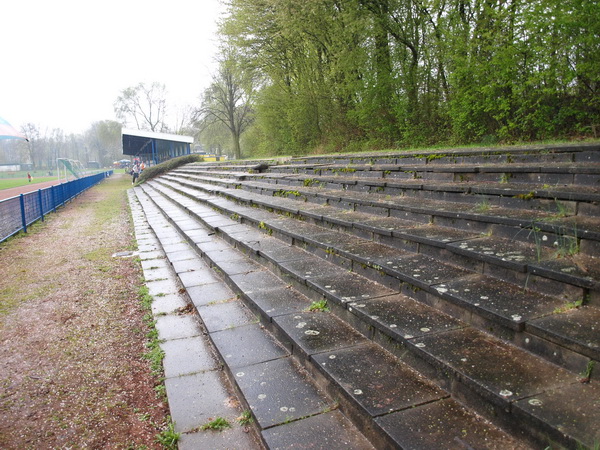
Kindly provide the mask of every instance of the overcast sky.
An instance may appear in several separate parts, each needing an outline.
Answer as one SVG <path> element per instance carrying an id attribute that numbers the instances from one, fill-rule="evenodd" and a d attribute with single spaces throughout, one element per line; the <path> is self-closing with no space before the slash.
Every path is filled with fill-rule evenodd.
<path id="1" fill-rule="evenodd" d="M 168 104 L 173 108 L 189 104 L 197 104 L 200 94 L 209 85 L 215 66 L 217 21 L 224 8 L 218 0 L 13 0 L 2 2 L 0 36 L 2 61 L 0 67 L 0 116 L 17 128 L 30 121 L 43 129 L 61 128 L 68 133 L 82 133 L 96 120 L 116 120 L 112 105 L 122 90 L 142 82 L 149 84 L 155 81 L 165 84 L 168 94 Z"/>

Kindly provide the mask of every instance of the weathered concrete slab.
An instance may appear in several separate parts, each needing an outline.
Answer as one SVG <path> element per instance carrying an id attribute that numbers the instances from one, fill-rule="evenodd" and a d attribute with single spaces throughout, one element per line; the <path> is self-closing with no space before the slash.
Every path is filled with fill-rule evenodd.
<path id="1" fill-rule="evenodd" d="M 267 270 L 263 270 L 232 276 L 231 279 L 233 282 L 241 291 L 250 293 L 259 290 L 270 289 L 285 286 L 281 279 L 276 276 L 271 272 Z"/>
<path id="2" fill-rule="evenodd" d="M 470 274 L 467 270 L 452 266 L 433 258 L 420 254 L 414 255 L 410 255 L 387 258 L 374 258 L 374 263 L 387 273 L 422 289 L 428 290 L 432 285 L 459 278 Z"/>
<path id="3" fill-rule="evenodd" d="M 220 366 L 203 336 L 195 336 L 197 337 L 169 340 L 160 344 L 161 349 L 166 353 L 163 362 L 165 377 L 169 378 L 217 369 Z"/>
<path id="4" fill-rule="evenodd" d="M 308 379 L 301 369 L 294 364 L 290 358 L 283 358 L 242 368 L 235 373 L 235 379 L 249 404 L 261 428 L 266 428 L 323 412 L 332 406 L 326 398 Z"/>
<path id="5" fill-rule="evenodd" d="M 159 335 L 159 339 L 169 340 L 187 338 L 197 336 L 201 333 L 200 326 L 195 316 L 190 314 L 174 314 L 172 315 L 158 316 L 156 319 L 156 328 Z"/>
<path id="6" fill-rule="evenodd" d="M 150 270 L 160 268 L 168 268 L 170 267 L 170 263 L 164 258 L 156 258 L 158 259 L 150 260 L 145 260 L 141 261 L 141 265 L 143 270 Z"/>
<path id="7" fill-rule="evenodd" d="M 257 322 L 257 319 L 240 300 L 235 300 L 230 302 L 207 305 L 197 309 L 200 315 L 204 324 L 209 332 L 213 332 Z"/>
<path id="8" fill-rule="evenodd" d="M 398 292 L 351 272 L 346 272 L 332 276 L 320 276 L 308 279 L 307 283 L 315 287 L 326 296 L 329 300 L 340 303 L 346 303 L 362 299 L 375 298 L 393 294 Z"/>
<path id="9" fill-rule="evenodd" d="M 219 261 L 218 264 L 219 270 L 228 276 L 230 276 L 248 273 L 254 271 L 259 271 L 264 269 L 263 266 L 249 259 L 242 254 L 238 254 L 238 259 L 230 259 L 223 261 Z"/>
<path id="10" fill-rule="evenodd" d="M 335 385 L 340 385 L 346 396 L 352 399 L 362 407 L 365 413 L 372 417 L 403 409 L 410 408 L 449 396 L 448 394 L 431 383 L 389 353 L 372 343 L 316 354 L 312 356 L 320 368 Z"/>
<path id="11" fill-rule="evenodd" d="M 146 286 L 148 287 L 149 294 L 153 297 L 166 295 L 171 294 L 175 294 L 179 292 L 179 287 L 175 281 L 175 280 L 171 278 L 166 279 L 146 282 Z"/>
<path id="12" fill-rule="evenodd" d="M 537 247 L 507 240 L 487 238 L 468 240 L 467 242 L 448 243 L 447 248 L 457 253 L 471 257 L 500 266 L 509 268 L 516 271 L 525 272 L 528 264 L 536 263 L 541 259 L 546 259 L 549 251 L 541 246 Z"/>
<path id="13" fill-rule="evenodd" d="M 216 283 L 221 281 L 212 269 L 208 268 L 204 268 L 200 270 L 183 272 L 178 274 L 180 280 L 183 285 L 186 289 L 190 288 L 194 286 L 198 286 L 211 283 Z"/>
<path id="14" fill-rule="evenodd" d="M 293 345 L 295 354 L 299 349 L 305 357 L 317 353 L 335 350 L 365 342 L 365 338 L 351 327 L 331 313 L 323 312 L 303 312 L 288 315 L 275 317 L 273 321 L 285 337 L 284 345 Z"/>
<path id="15" fill-rule="evenodd" d="M 230 416 L 228 420 L 232 425 L 232 427 L 221 431 L 207 430 L 200 430 L 195 432 L 182 434 L 177 444 L 179 450 L 197 450 L 201 449 L 220 450 L 242 449 L 246 450 L 255 449 L 261 449 L 262 445 L 258 443 L 256 438 L 243 427 L 239 426 Z"/>
<path id="16" fill-rule="evenodd" d="M 263 437 L 269 448 L 273 450 L 285 450 L 293 448 L 339 450 L 366 450 L 374 448 L 339 411 L 332 411 L 267 429 L 262 432 Z"/>
<path id="17" fill-rule="evenodd" d="M 444 247 L 447 243 L 475 238 L 480 236 L 474 233 L 462 230 L 457 230 L 445 227 L 441 227 L 432 225 L 423 226 L 395 231 L 394 236 L 401 238 L 409 238 L 417 242 L 435 246 Z"/>
<path id="18" fill-rule="evenodd" d="M 320 276 L 331 276 L 329 277 L 341 276 L 347 272 L 347 270 L 313 255 L 309 254 L 304 254 L 302 258 L 294 260 L 281 262 L 280 267 L 285 271 L 300 281 L 304 282 L 309 279 Z"/>
<path id="19" fill-rule="evenodd" d="M 203 261 L 198 258 L 193 259 L 189 259 L 180 261 L 175 261 L 172 263 L 172 267 L 175 272 L 179 274 L 180 273 L 199 271 L 207 268 L 208 267 Z"/>
<path id="20" fill-rule="evenodd" d="M 221 371 L 209 371 L 180 377 L 166 378 L 165 383 L 172 419 L 175 424 L 175 432 L 190 432 L 218 417 L 226 418 L 232 422 L 242 412 L 236 408 L 237 404 L 232 395 L 225 387 L 226 381 Z"/>
<path id="21" fill-rule="evenodd" d="M 583 306 L 578 308 L 571 307 L 571 309 L 566 310 L 531 321 L 526 326 L 528 331 L 567 348 L 600 362 L 600 309 L 589 306 Z"/>
<path id="22" fill-rule="evenodd" d="M 402 294 L 396 294 L 391 296 L 357 301 L 348 304 L 348 310 L 370 324 L 390 335 L 394 336 L 400 341 L 460 328 L 467 325 L 450 316 L 409 298 Z"/>
<path id="23" fill-rule="evenodd" d="M 244 293 L 246 298 L 260 309 L 266 317 L 271 318 L 290 313 L 297 312 L 307 309 L 311 304 L 310 300 L 303 295 L 288 287 L 278 287 L 274 288 L 259 289 Z"/>
<path id="24" fill-rule="evenodd" d="M 158 267 L 154 268 L 143 269 L 144 279 L 147 281 L 156 281 L 166 279 L 173 275 L 172 274 L 171 269 L 167 267 Z"/>
<path id="25" fill-rule="evenodd" d="M 549 261 L 542 261 L 529 264 L 529 269 L 531 273 L 543 276 L 566 283 L 586 288 L 599 290 L 600 284 L 600 265 L 594 260 L 585 261 L 587 264 L 578 264 L 570 258 L 562 258 Z"/>
<path id="26" fill-rule="evenodd" d="M 565 302 L 558 299 L 521 288 L 494 278 L 481 275 L 473 275 L 464 278 L 433 286 L 435 290 L 443 297 L 472 310 L 478 314 L 498 321 L 508 327 L 521 330 L 526 322 L 537 317 L 550 314 L 557 308 L 563 306 Z"/>
<path id="27" fill-rule="evenodd" d="M 185 308 L 187 305 L 186 301 L 182 298 L 180 294 L 169 294 L 167 295 L 154 297 L 151 305 L 152 313 L 155 315 L 163 314 L 167 314 L 171 313 L 180 308 Z"/>
<path id="28" fill-rule="evenodd" d="M 213 333 L 211 335 L 212 340 L 227 365 L 231 368 L 238 368 L 287 356 L 289 356 L 288 352 L 278 344 L 276 340 L 259 324 L 248 324 L 250 325 L 240 326 Z"/>
<path id="29" fill-rule="evenodd" d="M 516 415 L 528 421 L 533 420 L 539 434 L 574 448 L 594 448 L 600 441 L 600 385 L 593 382 L 588 384 L 575 383 L 563 388 L 538 394 L 532 397 L 518 401 L 513 406 Z"/>
<path id="30" fill-rule="evenodd" d="M 376 419 L 376 423 L 387 433 L 396 444 L 397 448 L 421 449 L 426 450 L 438 448 L 443 449 L 513 449 L 524 450 L 528 448 L 507 434 L 494 427 L 487 421 L 467 410 L 451 399 L 444 399 L 439 401 L 384 416 Z"/>
<path id="31" fill-rule="evenodd" d="M 437 334 L 433 336 L 412 339 L 412 344 L 438 366 L 451 371 L 464 383 L 491 401 L 503 406 L 523 398 L 531 396 L 550 389 L 569 384 L 575 381 L 572 373 L 547 362 L 511 345 L 507 344 L 479 331 L 468 328 Z"/>
<path id="32" fill-rule="evenodd" d="M 177 261 L 182 261 L 190 259 L 196 259 L 198 258 L 198 254 L 188 246 L 188 249 L 168 254 L 168 259 L 173 263 Z"/>
<path id="33" fill-rule="evenodd" d="M 214 303 L 219 303 L 231 300 L 237 298 L 236 294 L 227 286 L 221 282 L 214 283 L 197 286 L 187 289 L 187 292 L 193 304 L 197 307 L 205 306 Z"/>

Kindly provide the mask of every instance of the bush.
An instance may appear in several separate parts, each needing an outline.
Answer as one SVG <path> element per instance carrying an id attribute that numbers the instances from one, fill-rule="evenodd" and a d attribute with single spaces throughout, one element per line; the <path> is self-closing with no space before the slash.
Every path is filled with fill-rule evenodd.
<path id="1" fill-rule="evenodd" d="M 186 155 L 180 157 L 171 159 L 155 166 L 149 167 L 144 170 L 140 175 L 138 183 L 142 183 L 151 179 L 162 175 L 183 165 L 196 162 L 203 162 L 203 158 L 199 155 Z"/>

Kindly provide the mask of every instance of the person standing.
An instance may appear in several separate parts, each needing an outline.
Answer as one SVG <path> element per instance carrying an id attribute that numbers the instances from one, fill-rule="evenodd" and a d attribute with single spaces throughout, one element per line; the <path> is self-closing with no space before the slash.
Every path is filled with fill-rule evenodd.
<path id="1" fill-rule="evenodd" d="M 136 181 L 139 177 L 140 171 L 140 167 L 138 163 L 135 163 L 132 169 L 132 185 L 135 184 Z"/>
<path id="2" fill-rule="evenodd" d="M 32 177 L 30 173 L 28 171 L 27 176 L 29 182 L 33 181 L 32 180 Z"/>

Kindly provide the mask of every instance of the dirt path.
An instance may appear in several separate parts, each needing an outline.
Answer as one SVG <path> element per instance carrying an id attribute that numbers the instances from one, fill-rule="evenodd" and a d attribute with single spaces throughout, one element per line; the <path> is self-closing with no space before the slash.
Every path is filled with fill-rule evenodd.
<path id="1" fill-rule="evenodd" d="M 45 223 L 34 227 L 28 235 L 12 239 L 0 246 L 0 411 L 0 449 L 41 448 L 161 448 L 154 440 L 164 423 L 168 411 L 165 403 L 156 396 L 149 362 L 141 356 L 146 350 L 148 328 L 139 299 L 141 272 L 138 263 L 132 259 L 114 258 L 113 253 L 133 248 L 132 230 L 126 198 L 126 190 L 130 185 L 129 177 L 117 175 L 89 190 L 55 214 L 49 215 Z"/>

